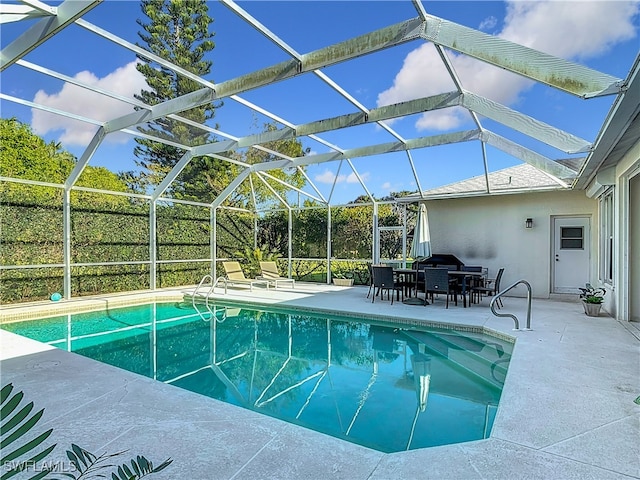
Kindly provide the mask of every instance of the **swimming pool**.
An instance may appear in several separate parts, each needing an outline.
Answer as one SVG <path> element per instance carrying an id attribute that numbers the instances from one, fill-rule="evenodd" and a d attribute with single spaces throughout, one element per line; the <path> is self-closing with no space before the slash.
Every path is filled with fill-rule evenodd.
<path id="1" fill-rule="evenodd" d="M 225 305 L 217 305 L 202 315 L 185 303 L 153 303 L 145 305 L 2 324 L 2 328 L 113 365 L 183 388 L 384 452 L 393 452 L 487 438 L 490 434 L 512 348 L 512 343 L 478 333 L 400 325 L 299 312 Z"/>

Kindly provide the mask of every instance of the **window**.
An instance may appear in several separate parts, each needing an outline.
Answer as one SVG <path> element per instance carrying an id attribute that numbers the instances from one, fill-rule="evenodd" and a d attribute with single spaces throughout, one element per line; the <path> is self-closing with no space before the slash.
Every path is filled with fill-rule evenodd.
<path id="1" fill-rule="evenodd" d="M 599 257 L 600 261 L 599 270 L 599 280 L 613 285 L 614 236 L 614 191 L 612 187 L 602 195 L 599 200 L 600 243 L 599 248 Z"/>
<path id="2" fill-rule="evenodd" d="M 561 234 L 560 243 L 560 249 L 584 249 L 584 230 L 581 226 L 579 227 L 561 227 L 560 236 Z"/>

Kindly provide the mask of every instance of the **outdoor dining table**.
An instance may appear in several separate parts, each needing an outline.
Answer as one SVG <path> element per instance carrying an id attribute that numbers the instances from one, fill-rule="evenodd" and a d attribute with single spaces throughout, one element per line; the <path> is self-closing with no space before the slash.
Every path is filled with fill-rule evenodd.
<path id="1" fill-rule="evenodd" d="M 403 282 L 405 286 L 405 294 L 409 297 L 402 302 L 406 304 L 410 304 L 423 305 L 424 303 L 422 300 L 417 298 L 417 290 L 416 293 L 416 298 L 411 298 L 412 293 L 412 289 L 416 287 L 418 270 L 410 268 L 393 268 L 394 275 L 401 276 Z"/>

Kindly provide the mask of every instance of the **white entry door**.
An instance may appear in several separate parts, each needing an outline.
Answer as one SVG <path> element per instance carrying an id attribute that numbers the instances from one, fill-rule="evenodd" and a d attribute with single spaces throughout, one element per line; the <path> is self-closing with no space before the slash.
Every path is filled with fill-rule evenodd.
<path id="1" fill-rule="evenodd" d="M 590 219 L 586 217 L 556 217 L 554 221 L 554 243 L 552 263 L 553 278 L 552 293 L 579 293 L 578 287 L 583 287 L 590 278 Z"/>

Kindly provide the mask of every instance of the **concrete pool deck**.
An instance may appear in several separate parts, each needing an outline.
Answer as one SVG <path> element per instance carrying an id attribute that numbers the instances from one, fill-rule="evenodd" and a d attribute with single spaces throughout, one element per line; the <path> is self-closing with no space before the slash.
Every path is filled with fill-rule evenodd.
<path id="1" fill-rule="evenodd" d="M 10 383 L 46 412 L 37 427 L 54 429 L 50 442 L 58 445 L 49 459 L 65 460 L 65 451 L 73 442 L 96 454 L 130 449 L 121 460 L 143 455 L 157 464 L 170 457 L 174 462 L 165 470 L 150 477 L 161 479 L 438 479 L 611 479 L 640 478 L 640 405 L 633 402 L 640 394 L 640 332 L 634 324 L 623 324 L 604 314 L 597 318 L 587 317 L 577 301 L 533 300 L 532 331 L 513 331 L 512 319 L 493 317 L 486 302 L 466 308 L 452 305 L 446 310 L 442 300 L 426 307 L 366 299 L 367 287 L 348 288 L 299 282 L 294 290 L 230 289 L 226 296 L 217 291 L 216 297 L 244 301 L 450 323 L 483 326 L 517 339 L 490 439 L 392 454 L 378 452 L 168 385 L 0 330 L 0 373 L 3 386 Z M 36 312 L 70 311 L 98 306 L 113 308 L 151 298 L 178 299 L 193 288 L 149 293 L 87 298 L 51 303 L 0 306 L 0 320 L 23 318 Z M 524 327 L 526 299 L 507 297 L 503 311 L 515 313 Z"/>

